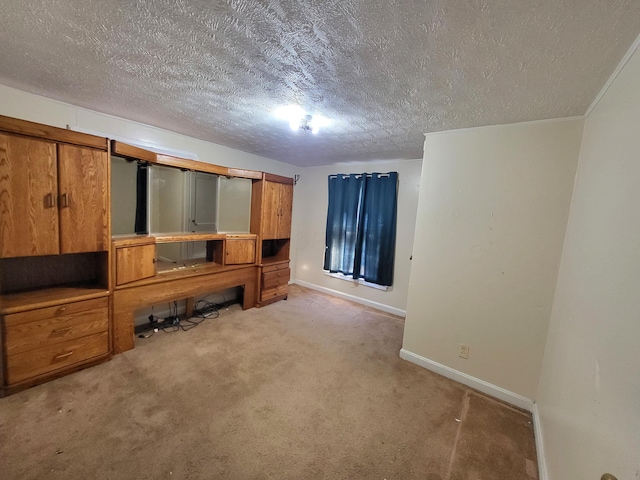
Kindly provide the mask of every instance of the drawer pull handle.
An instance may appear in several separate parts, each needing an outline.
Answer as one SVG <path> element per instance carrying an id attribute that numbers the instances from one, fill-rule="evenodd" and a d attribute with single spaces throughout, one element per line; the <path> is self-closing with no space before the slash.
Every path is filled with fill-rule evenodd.
<path id="1" fill-rule="evenodd" d="M 70 331 L 71 329 L 71 327 L 67 327 L 58 329 L 52 331 L 52 335 L 61 335 Z"/>
<path id="2" fill-rule="evenodd" d="M 56 310 L 56 313 L 62 313 L 66 311 L 67 307 L 66 306 L 62 306 Z"/>
<path id="3" fill-rule="evenodd" d="M 75 352 L 73 351 L 65 353 L 56 355 L 53 360 L 56 361 L 57 361 L 61 360 L 70 356 Z"/>

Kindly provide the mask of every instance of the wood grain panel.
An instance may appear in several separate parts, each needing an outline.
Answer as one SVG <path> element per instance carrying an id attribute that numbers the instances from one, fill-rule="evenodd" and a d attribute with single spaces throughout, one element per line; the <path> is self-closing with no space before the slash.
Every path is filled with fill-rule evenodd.
<path id="1" fill-rule="evenodd" d="M 55 144 L 45 141 L 0 134 L 0 257 L 17 257 L 37 255 L 59 254 L 58 235 L 58 213 L 56 207 L 57 185 L 56 155 Z"/>
<path id="2" fill-rule="evenodd" d="M 255 238 L 227 238 L 225 242 L 225 265 L 250 264 L 255 263 L 256 246 L 256 242 Z"/>
<path id="3" fill-rule="evenodd" d="M 180 271 L 170 276 L 157 275 L 150 283 L 140 286 L 118 289 L 113 294 L 113 353 L 117 354 L 132 349 L 134 345 L 134 327 L 133 312 L 143 307 L 160 303 L 218 291 L 237 286 L 244 286 L 243 308 L 247 309 L 255 306 L 256 279 L 255 267 L 237 267 L 213 273 L 194 275 L 190 272 Z"/>
<path id="4" fill-rule="evenodd" d="M 274 239 L 278 238 L 279 211 L 280 207 L 279 199 L 280 197 L 280 184 L 271 182 L 264 182 L 263 189 L 262 216 L 262 239 Z"/>
<path id="5" fill-rule="evenodd" d="M 287 261 L 282 261 L 278 263 L 274 263 L 267 265 L 265 265 L 262 269 L 262 273 L 272 272 L 275 271 L 285 269 L 289 269 L 289 260 L 285 260 Z"/>
<path id="6" fill-rule="evenodd" d="M 47 140 L 56 141 L 105 150 L 106 152 L 108 143 L 106 138 L 41 124 L 4 116 L 0 116 L 0 130 Z"/>
<path id="7" fill-rule="evenodd" d="M 120 285 L 145 278 L 151 277 L 156 275 L 156 247 L 154 243 L 148 245 L 144 245 L 124 247 L 116 249 L 116 285 Z"/>
<path id="8" fill-rule="evenodd" d="M 292 216 L 293 190 L 293 184 L 280 184 L 280 207 L 278 227 L 278 238 L 289 238 L 291 230 Z"/>
<path id="9" fill-rule="evenodd" d="M 151 162 L 155 162 L 156 158 L 156 153 L 145 149 L 113 140 L 111 142 L 111 150 L 114 155 Z"/>
<path id="10" fill-rule="evenodd" d="M 263 273 L 262 278 L 262 282 L 263 288 L 268 288 L 277 286 L 282 285 L 289 282 L 290 276 L 290 269 L 283 269 L 270 272 Z"/>
<path id="11" fill-rule="evenodd" d="M 261 295 L 261 302 L 277 299 L 275 298 L 284 298 L 288 293 L 288 285 L 284 285 L 273 288 L 267 289 L 262 290 Z"/>
<path id="12" fill-rule="evenodd" d="M 11 355 L 6 357 L 6 377 L 7 383 L 12 384 L 46 373 L 64 368 L 71 365 L 108 353 L 108 331 L 75 339 L 26 352 Z"/>
<path id="13" fill-rule="evenodd" d="M 59 287 L 40 290 L 4 295 L 0 295 L 0 314 L 9 314 L 30 311 L 35 309 L 56 306 L 62 303 L 80 301 L 89 299 L 106 297 L 109 295 L 109 291 L 105 289 L 95 288 L 83 288 Z"/>
<path id="14" fill-rule="evenodd" d="M 108 325 L 108 298 L 102 298 L 87 301 L 68 304 L 5 316 L 5 351 L 7 355 L 19 353 L 63 342 L 88 335 L 107 331 Z"/>
<path id="15" fill-rule="evenodd" d="M 135 146 L 112 140 L 111 149 L 114 154 L 128 158 L 141 160 L 160 165 L 169 166 L 183 169 L 235 177 L 254 179 L 258 179 L 262 178 L 262 172 L 244 169 L 226 167 L 196 160 L 192 160 L 169 155 L 161 154 Z"/>
<path id="16" fill-rule="evenodd" d="M 68 145 L 58 145 L 58 156 L 60 208 L 60 235 L 61 253 L 74 253 L 109 250 L 109 215 L 108 156 L 106 152 Z"/>
<path id="17" fill-rule="evenodd" d="M 279 175 L 269 173 L 265 173 L 264 175 L 264 179 L 269 182 L 285 184 L 289 184 L 293 185 L 293 178 L 281 176 Z"/>

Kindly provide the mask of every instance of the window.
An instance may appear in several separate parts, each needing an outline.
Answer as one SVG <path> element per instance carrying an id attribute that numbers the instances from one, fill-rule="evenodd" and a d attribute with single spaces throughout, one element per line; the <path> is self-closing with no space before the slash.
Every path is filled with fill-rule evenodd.
<path id="1" fill-rule="evenodd" d="M 393 277 L 396 231 L 398 174 L 395 172 L 385 173 L 339 175 L 329 175 L 328 180 L 329 197 L 327 218 L 324 269 L 332 273 L 340 273 L 383 286 L 392 286 Z"/>

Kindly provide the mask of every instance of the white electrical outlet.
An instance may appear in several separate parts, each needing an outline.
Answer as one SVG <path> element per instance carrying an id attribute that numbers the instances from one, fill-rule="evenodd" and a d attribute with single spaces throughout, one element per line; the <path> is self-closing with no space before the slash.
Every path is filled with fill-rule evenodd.
<path id="1" fill-rule="evenodd" d="M 466 359 L 468 359 L 469 355 L 469 346 L 462 344 L 460 344 L 459 347 L 459 352 L 458 356 L 461 358 Z"/>

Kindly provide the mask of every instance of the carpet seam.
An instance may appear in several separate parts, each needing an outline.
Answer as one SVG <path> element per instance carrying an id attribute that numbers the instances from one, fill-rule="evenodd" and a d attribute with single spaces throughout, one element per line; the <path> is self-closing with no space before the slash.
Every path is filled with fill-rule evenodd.
<path id="1" fill-rule="evenodd" d="M 451 474 L 459 440 L 462 427 L 467 415 L 470 403 L 469 389 L 465 389 L 465 392 L 462 401 L 462 406 L 458 426 L 455 437 L 447 471 L 445 475 L 444 480 L 450 480 Z"/>

